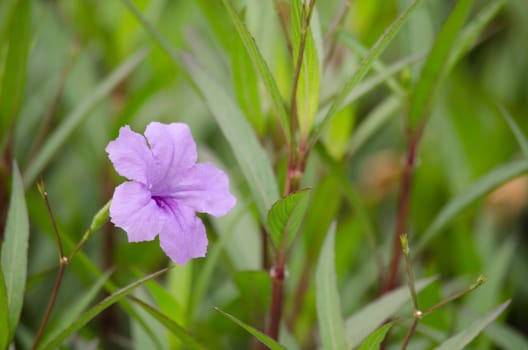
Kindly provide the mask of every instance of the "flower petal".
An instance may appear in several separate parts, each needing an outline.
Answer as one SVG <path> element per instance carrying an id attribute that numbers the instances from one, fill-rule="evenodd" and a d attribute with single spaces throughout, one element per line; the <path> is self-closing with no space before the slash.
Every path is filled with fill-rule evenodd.
<path id="1" fill-rule="evenodd" d="M 151 150 L 147 146 L 145 138 L 141 135 L 133 131 L 127 125 L 120 128 L 119 135 L 115 140 L 110 142 L 106 147 L 106 151 L 116 170 L 122 176 L 146 184 L 147 180 L 147 170 L 151 168 L 153 163 L 153 158 Z"/>
<path id="2" fill-rule="evenodd" d="M 204 257 L 206 253 L 208 242 L 205 228 L 201 220 L 195 214 L 193 210 L 172 200 L 169 204 L 174 215 L 166 223 L 159 236 L 160 240 L 160 246 L 171 260 L 183 266 L 189 260 L 193 258 Z"/>
<path id="3" fill-rule="evenodd" d="M 204 212 L 216 216 L 221 216 L 226 214 L 236 205 L 236 199 L 229 191 L 229 180 L 226 174 L 211 163 L 200 163 L 187 170 L 179 181 L 177 188 L 173 189 L 171 196 L 198 212 Z"/>
<path id="4" fill-rule="evenodd" d="M 129 242 L 135 242 L 153 240 L 163 227 L 167 217 L 166 213 L 158 206 L 155 200 L 151 198 L 151 195 L 146 186 L 140 183 L 132 181 L 133 182 L 126 182 L 120 185 L 115 189 L 110 209 L 110 216 L 112 223 L 126 231 Z"/>
<path id="5" fill-rule="evenodd" d="M 191 167 L 196 163 L 197 157 L 196 145 L 189 128 L 186 124 L 178 123 L 164 124 L 157 122 L 152 122 L 146 128 L 145 135 L 151 147 L 155 162 L 155 167 L 149 171 L 149 178 L 150 182 L 153 186 L 152 190 L 154 194 L 164 195 L 171 183 L 177 182 L 180 177 L 181 172 Z"/>

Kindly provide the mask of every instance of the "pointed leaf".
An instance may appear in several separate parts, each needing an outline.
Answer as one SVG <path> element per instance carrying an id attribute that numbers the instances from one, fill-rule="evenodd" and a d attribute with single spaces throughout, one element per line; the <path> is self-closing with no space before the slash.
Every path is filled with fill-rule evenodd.
<path id="1" fill-rule="evenodd" d="M 10 19 L 10 37 L 2 82 L 0 100 L 0 140 L 2 140 L 8 130 L 16 119 L 24 98 L 27 72 L 27 59 L 30 47 L 31 35 L 30 31 L 31 23 L 31 14 L 32 0 L 19 0 L 15 6 L 14 12 Z"/>
<path id="2" fill-rule="evenodd" d="M 114 70 L 108 77 L 95 87 L 91 95 L 87 97 L 67 116 L 62 124 L 49 136 L 35 159 L 29 165 L 24 174 L 24 181 L 26 186 L 30 186 L 44 169 L 53 157 L 60 149 L 68 139 L 88 116 L 90 111 L 106 97 L 110 94 L 112 90 L 138 66 L 146 56 L 146 51 L 141 50 L 130 57 Z"/>
<path id="3" fill-rule="evenodd" d="M 528 139 L 512 117 L 505 108 L 499 105 L 498 107 L 501 113 L 508 124 L 514 135 L 525 157 L 528 157 Z"/>
<path id="4" fill-rule="evenodd" d="M 130 284 L 118 290 L 106 298 L 83 315 L 74 322 L 72 324 L 41 348 L 46 349 L 56 349 L 63 341 L 86 325 L 91 320 L 109 307 L 122 299 L 129 294 L 136 288 L 140 286 L 149 280 L 155 278 L 169 270 L 169 268 L 164 268 Z"/>
<path id="5" fill-rule="evenodd" d="M 205 350 L 206 348 L 202 345 L 189 333 L 182 327 L 173 320 L 166 315 L 162 313 L 146 303 L 134 297 L 130 298 L 161 323 L 173 334 L 183 342 L 183 344 L 192 349 Z"/>
<path id="6" fill-rule="evenodd" d="M 450 338 L 444 342 L 439 346 L 434 349 L 436 350 L 462 350 L 467 345 L 477 336 L 492 322 L 499 316 L 510 303 L 510 299 L 486 315 L 475 321 L 468 328 L 454 336 Z"/>
<path id="7" fill-rule="evenodd" d="M 410 124 L 414 129 L 426 116 L 436 88 L 443 77 L 445 68 L 447 64 L 451 48 L 470 11 L 473 0 L 459 0 L 456 4 L 454 9 L 449 16 L 436 38 L 432 48 L 421 71 L 420 76 L 411 96 L 411 101 L 409 115 Z"/>
<path id="8" fill-rule="evenodd" d="M 348 340 L 347 341 L 348 348 L 354 347 L 361 343 L 364 339 L 385 321 L 392 317 L 404 304 L 410 302 L 411 296 L 407 286 L 403 286 L 395 290 L 370 303 L 355 313 L 345 321 L 345 334 Z M 416 288 L 417 292 L 423 289 L 436 279 L 433 277 L 416 282 Z"/>
<path id="9" fill-rule="evenodd" d="M 285 134 L 287 144 L 290 144 L 291 127 L 289 123 L 289 119 L 276 82 L 270 70 L 268 65 L 257 46 L 253 38 L 241 19 L 230 0 L 223 0 L 223 3 L 228 12 L 233 23 L 246 49 L 248 55 L 250 56 L 253 63 L 259 71 L 263 80 L 264 84 L 272 98 L 273 105 Z"/>
<path id="10" fill-rule="evenodd" d="M 261 332 L 253 327 L 246 324 L 237 318 L 225 312 L 220 309 L 215 307 L 215 310 L 219 312 L 224 316 L 232 321 L 244 329 L 251 334 L 258 340 L 263 344 L 267 346 L 272 350 L 288 350 L 284 346 L 278 343 L 274 340 L 265 334 Z"/>
<path id="11" fill-rule="evenodd" d="M 528 172 L 528 161 L 524 160 L 517 160 L 498 166 L 483 176 L 461 193 L 447 203 L 436 216 L 432 223 L 421 237 L 416 245 L 416 252 L 421 251 L 431 239 L 432 239 L 456 216 L 465 208 L 478 199 L 506 182 L 518 176 Z"/>
<path id="12" fill-rule="evenodd" d="M 13 165 L 11 196 L 4 235 L 4 240 L 1 253 L 1 263 L 3 271 L 8 303 L 10 332 L 9 341 L 13 338 L 15 330 L 18 324 L 23 302 L 27 273 L 29 225 L 27 209 L 22 179 L 15 161 Z"/>
<path id="13" fill-rule="evenodd" d="M 377 58 L 394 38 L 398 33 L 411 14 L 421 2 L 421 0 L 414 0 L 412 4 L 389 26 L 379 38 L 362 61 L 351 79 L 343 87 L 326 114 L 324 120 L 313 130 L 312 142 L 316 141 L 326 127 L 330 120 L 342 106 L 346 98 L 362 79 L 366 74 L 374 63 Z"/>
<path id="14" fill-rule="evenodd" d="M 394 324 L 394 321 L 386 324 L 382 326 L 372 333 L 363 341 L 358 350 L 379 350 L 382 343 L 386 336 L 388 332 Z"/>
<path id="15" fill-rule="evenodd" d="M 337 280 L 335 268 L 335 222 L 331 227 L 324 242 L 316 270 L 316 303 L 318 320 L 322 342 L 322 348 L 325 350 L 346 350 L 342 316 L 341 318 L 340 297 L 337 288 Z"/>
<path id="16" fill-rule="evenodd" d="M 304 189 L 287 196 L 279 200 L 273 205 L 268 214 L 268 227 L 274 243 L 277 248 L 284 245 L 287 248 L 293 239 L 299 228 L 305 215 L 309 200 L 310 189 Z"/>
<path id="17" fill-rule="evenodd" d="M 296 96 L 298 123 L 302 137 L 306 137 L 312 128 L 315 115 L 318 107 L 320 80 L 320 60 L 312 29 L 315 22 L 312 18 L 306 34 L 305 43 L 299 77 Z M 301 43 L 303 22 L 308 13 L 308 1 L 300 0 L 291 0 L 291 9 L 292 26 L 293 59 L 294 69 L 296 69 Z M 315 12 L 312 16 L 314 18 Z"/>
<path id="18" fill-rule="evenodd" d="M 268 155 L 260 145 L 256 136 L 233 99 L 227 93 L 224 87 L 210 77 L 204 69 L 193 59 L 188 55 L 184 55 L 184 63 L 191 77 L 211 112 L 216 119 L 218 125 L 231 147 L 240 168 L 247 180 L 256 205 L 263 221 L 265 222 L 267 211 L 278 198 L 278 189 L 277 184 Z"/>

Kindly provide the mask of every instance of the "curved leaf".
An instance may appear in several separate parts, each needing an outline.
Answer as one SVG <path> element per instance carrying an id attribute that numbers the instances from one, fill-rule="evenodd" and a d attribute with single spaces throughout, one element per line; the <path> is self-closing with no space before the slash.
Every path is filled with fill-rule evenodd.
<path id="1" fill-rule="evenodd" d="M 416 245 L 416 251 L 418 252 L 422 250 L 430 240 L 434 238 L 447 224 L 465 208 L 476 200 L 513 178 L 528 172 L 528 161 L 524 160 L 518 160 L 503 164 L 497 167 L 482 177 L 470 186 L 463 192 L 458 195 L 445 205 L 437 215 L 432 223 L 421 237 Z"/>
<path id="2" fill-rule="evenodd" d="M 472 323 L 470 327 L 450 338 L 444 342 L 439 346 L 434 349 L 437 350 L 460 350 L 464 349 L 466 345 L 470 343 L 475 337 L 479 335 L 481 331 L 485 328 L 499 316 L 510 303 L 510 299 L 486 315 L 477 320 Z"/>
<path id="3" fill-rule="evenodd" d="M 55 349 L 65 340 L 71 335 L 86 325 L 90 321 L 106 309 L 120 300 L 132 292 L 136 288 L 140 286 L 149 280 L 155 278 L 169 270 L 169 268 L 165 268 L 132 283 L 125 287 L 120 289 L 106 298 L 83 315 L 74 322 L 72 324 L 41 348 L 46 349 Z"/>
<path id="4" fill-rule="evenodd" d="M 215 310 L 241 327 L 251 334 L 263 344 L 268 347 L 272 350 L 288 350 L 284 346 L 278 343 L 274 340 L 265 334 L 261 332 L 253 327 L 246 324 L 237 318 L 227 313 L 216 307 L 215 306 Z"/>
<path id="5" fill-rule="evenodd" d="M 387 333 L 391 329 L 395 322 L 394 321 L 385 324 L 372 333 L 363 341 L 358 350 L 379 350 L 382 343 Z"/>

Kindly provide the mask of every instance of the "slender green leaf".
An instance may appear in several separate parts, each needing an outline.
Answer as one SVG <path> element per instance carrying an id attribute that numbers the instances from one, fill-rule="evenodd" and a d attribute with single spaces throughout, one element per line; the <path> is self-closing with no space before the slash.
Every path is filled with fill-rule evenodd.
<path id="1" fill-rule="evenodd" d="M 231 97 L 226 92 L 224 87 L 210 77 L 198 63 L 188 55 L 184 55 L 184 63 L 199 91 L 217 122 L 226 139 L 229 143 L 241 170 L 249 184 L 255 203 L 264 223 L 268 210 L 278 198 L 278 189 L 277 184 L 270 161 L 265 151 L 260 145 L 257 138 L 238 107 Z"/>
<path id="2" fill-rule="evenodd" d="M 452 49 L 451 49 L 446 71 L 450 72 L 454 65 L 459 61 L 461 57 L 468 52 L 486 26 L 504 6 L 509 0 L 498 0 L 493 2 L 492 2 L 478 13 L 472 21 L 463 29 L 453 45 Z"/>
<path id="3" fill-rule="evenodd" d="M 94 88 L 92 94 L 87 97 L 66 117 L 64 122 L 50 135 L 35 159 L 29 165 L 24 174 L 24 180 L 26 187 L 30 186 L 48 164 L 53 157 L 81 124 L 89 116 L 89 112 L 99 103 L 112 92 L 112 90 L 136 68 L 143 60 L 148 51 L 142 50 L 133 55 L 116 68 L 110 75 Z"/>
<path id="4" fill-rule="evenodd" d="M 316 45 L 312 29 L 315 21 L 312 20 L 305 34 L 306 35 L 296 95 L 297 112 L 299 129 L 302 137 L 306 137 L 312 128 L 313 123 L 318 107 L 320 80 L 320 63 Z M 293 57 L 294 69 L 297 69 L 298 58 L 300 53 L 300 47 L 305 18 L 308 16 L 308 3 L 301 0 L 290 0 L 292 22 L 291 29 L 292 29 Z"/>
<path id="5" fill-rule="evenodd" d="M 0 265 L 0 349 L 7 349 L 9 342 L 9 318 L 8 303 L 4 278 L 4 275 L 1 263 Z"/>
<path id="6" fill-rule="evenodd" d="M 485 331 L 486 336 L 487 336 L 497 345 L 504 350 L 509 350 L 528 349 L 528 340 L 527 336 L 517 329 L 513 328 L 513 326 L 495 323 L 490 325 Z"/>
<path id="7" fill-rule="evenodd" d="M 358 350 L 379 350 L 382 343 L 386 336 L 388 332 L 394 324 L 396 322 L 392 321 L 392 322 L 387 323 L 382 326 L 368 336 L 361 344 Z"/>
<path id="8" fill-rule="evenodd" d="M 459 350 L 463 349 L 477 336 L 492 322 L 499 316 L 510 303 L 510 299 L 490 312 L 486 315 L 473 322 L 470 327 L 450 338 L 444 342 L 439 346 L 434 349 L 436 350 Z"/>
<path id="9" fill-rule="evenodd" d="M 54 319 L 52 319 L 45 332 L 40 343 L 41 344 L 46 344 L 50 339 L 54 338 L 61 333 L 79 317 L 95 299 L 99 294 L 102 288 L 110 276 L 112 271 L 109 271 L 101 277 L 86 291 L 81 295 L 76 302 L 71 305 Z"/>
<path id="10" fill-rule="evenodd" d="M 525 157 L 528 157 L 528 139 L 520 128 L 515 121 L 504 107 L 499 105 L 498 107 L 502 115 L 508 124 L 514 135 Z"/>
<path id="11" fill-rule="evenodd" d="M 411 300 L 411 296 L 407 286 L 403 286 L 395 290 L 370 303 L 355 313 L 345 321 L 345 335 L 347 339 L 348 348 L 351 348 L 359 344 L 370 334 L 374 331 L 385 321 L 392 317 L 403 305 Z M 416 289 L 418 293 L 436 279 L 433 277 L 416 282 Z"/>
<path id="12" fill-rule="evenodd" d="M 454 9 L 441 29 L 436 39 L 423 67 L 418 80 L 411 95 L 411 100 L 409 116 L 411 126 L 415 128 L 426 116 L 436 88 L 443 77 L 451 48 L 470 11 L 473 0 L 459 0 L 456 4 Z"/>
<path id="13" fill-rule="evenodd" d="M 4 275 L 9 314 L 9 342 L 13 337 L 19 320 L 23 302 L 27 273 L 29 229 L 29 222 L 22 179 L 16 162 L 13 162 L 12 183 L 12 187 L 11 196 L 4 235 L 4 240 L 1 252 L 1 263 Z"/>
<path id="14" fill-rule="evenodd" d="M 310 195 L 310 189 L 304 189 L 291 194 L 279 200 L 273 205 L 268 214 L 268 227 L 272 238 L 276 248 L 280 248 L 283 244 L 288 247 L 300 227 L 308 206 Z"/>
<path id="15" fill-rule="evenodd" d="M 263 344 L 267 346 L 272 350 L 286 350 L 286 348 L 265 334 L 253 327 L 248 325 L 237 318 L 225 312 L 220 309 L 215 307 L 215 310 L 238 325 L 252 335 Z"/>
<path id="16" fill-rule="evenodd" d="M 205 350 L 206 348 L 202 345 L 186 330 L 173 320 L 167 316 L 141 300 L 133 297 L 132 300 L 160 322 L 173 334 L 183 342 L 183 344 L 192 349 Z"/>
<path id="17" fill-rule="evenodd" d="M 118 290 L 106 298 L 83 315 L 74 322 L 70 324 L 68 328 L 67 328 L 42 347 L 44 349 L 56 349 L 65 340 L 71 335 L 79 330 L 95 317 L 112 305 L 119 301 L 130 293 L 135 289 L 151 279 L 155 278 L 169 270 L 169 268 L 164 268 L 143 278 L 132 283 L 125 287 Z"/>
<path id="18" fill-rule="evenodd" d="M 27 60 L 30 47 L 31 37 L 31 16 L 32 0 L 19 0 L 10 19 L 10 38 L 8 47 L 0 98 L 0 139 L 1 141 L 17 117 L 24 98 L 27 72 Z"/>
<path id="19" fill-rule="evenodd" d="M 291 127 L 289 123 L 288 115 L 284 106 L 279 89 L 266 61 L 260 52 L 253 38 L 246 27 L 232 4 L 231 0 L 223 0 L 223 3 L 228 12 L 233 23 L 251 59 L 259 71 L 263 80 L 264 84 L 272 98 L 274 108 L 283 129 L 288 144 L 290 143 Z"/>
<path id="20" fill-rule="evenodd" d="M 432 223 L 420 238 L 416 246 L 416 252 L 421 251 L 431 239 L 432 239 L 456 216 L 466 207 L 486 194 L 508 181 L 518 176 L 528 172 L 528 161 L 524 160 L 516 160 L 499 166 L 492 170 L 478 180 L 461 193 L 447 203 L 436 216 Z"/>
<path id="21" fill-rule="evenodd" d="M 330 120 L 342 106 L 345 100 L 350 93 L 359 83 L 369 70 L 375 61 L 383 51 L 399 32 L 402 26 L 407 20 L 412 13 L 418 6 L 421 2 L 421 0 L 414 0 L 411 4 L 383 33 L 372 47 L 367 56 L 361 61 L 360 65 L 350 81 L 347 82 L 329 109 L 323 121 L 313 130 L 312 137 L 312 142 L 316 141 L 326 127 Z"/>
<path id="22" fill-rule="evenodd" d="M 335 232 L 336 228 L 334 223 L 330 228 L 322 248 L 315 275 L 316 281 L 316 303 L 318 320 L 322 342 L 322 346 L 324 350 L 346 350 L 343 323 L 341 315 L 340 298 L 337 288 L 337 280 L 335 268 Z"/>

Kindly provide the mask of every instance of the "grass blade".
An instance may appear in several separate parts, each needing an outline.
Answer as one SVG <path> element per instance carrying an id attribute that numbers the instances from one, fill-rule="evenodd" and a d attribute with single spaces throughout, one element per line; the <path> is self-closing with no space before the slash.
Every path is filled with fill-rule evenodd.
<path id="1" fill-rule="evenodd" d="M 436 88 L 442 79 L 444 72 L 452 46 L 471 8 L 473 0 L 459 0 L 456 4 L 454 9 L 441 29 L 426 60 L 412 94 L 409 115 L 410 127 L 415 128 L 426 116 Z"/>
<path id="2" fill-rule="evenodd" d="M 274 107 L 285 135 L 288 145 L 291 141 L 290 136 L 291 135 L 289 119 L 276 82 L 271 72 L 267 63 L 257 47 L 255 42 L 230 0 L 223 0 L 223 3 L 228 12 L 233 23 L 251 59 L 259 71 L 263 80 L 265 86 L 272 99 Z"/>
<path id="3" fill-rule="evenodd" d="M 365 306 L 345 321 L 345 335 L 348 340 L 347 343 L 349 349 L 359 344 L 370 334 L 374 331 L 385 321 L 391 317 L 406 303 L 410 301 L 411 297 L 409 290 L 407 286 L 403 286 L 385 295 Z M 436 279 L 433 277 L 416 282 L 416 288 L 417 292 L 423 289 Z"/>
<path id="4" fill-rule="evenodd" d="M 23 183 L 17 164 L 15 161 L 13 165 L 12 186 L 11 196 L 4 235 L 4 240 L 1 252 L 1 263 L 4 275 L 9 314 L 9 342 L 13 337 L 19 320 L 23 302 L 27 273 L 29 229 L 29 223 Z"/>
<path id="5" fill-rule="evenodd" d="M 66 329 L 59 334 L 44 346 L 43 349 L 55 349 L 72 334 L 79 330 L 91 320 L 112 305 L 119 301 L 130 293 L 136 288 L 148 281 L 159 276 L 169 270 L 169 268 L 164 268 L 141 279 L 136 281 L 121 289 L 120 289 L 106 298 L 87 312 L 74 322 Z"/>
<path id="6" fill-rule="evenodd" d="M 141 63 L 146 56 L 147 51 L 141 50 L 130 57 L 119 66 L 105 79 L 100 84 L 96 86 L 91 95 L 86 98 L 66 117 L 64 122 L 51 134 L 34 160 L 28 167 L 24 174 L 24 182 L 26 187 L 30 186 L 68 139 L 88 116 L 90 111 L 99 103 L 125 78 Z"/>
<path id="7" fill-rule="evenodd" d="M 510 303 L 510 299 L 486 315 L 477 320 L 472 323 L 470 327 L 461 332 L 445 341 L 439 346 L 434 349 L 437 350 L 459 350 L 464 349 L 466 345 L 470 343 L 475 337 L 479 335 L 481 331 L 485 328 L 499 316 Z"/>
<path id="8" fill-rule="evenodd" d="M 524 156 L 528 158 L 528 139 L 512 117 L 509 113 L 504 107 L 499 105 L 498 107 L 502 115 L 508 124 L 518 143 Z"/>
<path id="9" fill-rule="evenodd" d="M 524 173 L 528 172 L 528 161 L 524 160 L 517 160 L 509 163 L 500 165 L 482 177 L 446 204 L 437 215 L 431 224 L 420 238 L 416 245 L 416 252 L 421 251 L 427 244 L 431 240 L 456 216 L 465 208 L 478 199 L 508 181 Z"/>
<path id="10" fill-rule="evenodd" d="M 336 226 L 334 222 L 330 228 L 322 248 L 318 264 L 316 270 L 316 301 L 317 313 L 322 343 L 323 350 L 346 350 L 342 316 L 341 315 L 340 298 L 337 288 L 337 278 L 335 268 L 335 232 Z"/>
<path id="11" fill-rule="evenodd" d="M 167 316 L 141 300 L 132 296 L 130 299 L 140 306 L 151 315 L 155 318 L 166 327 L 167 331 L 168 330 L 182 341 L 184 345 L 185 345 L 192 349 L 201 350 L 206 350 L 206 348 L 202 345 L 190 334 L 182 327 L 173 320 Z"/>
<path id="12" fill-rule="evenodd" d="M 31 27 L 31 16 L 32 0 L 20 0 L 16 3 L 14 11 L 10 19 L 10 36 L 1 90 L 0 103 L 0 139 L 1 141 L 17 117 L 24 98 L 26 81 L 28 55 L 30 47 L 31 35 L 30 31 Z"/>
<path id="13" fill-rule="evenodd" d="M 286 350 L 286 348 L 265 334 L 261 332 L 253 327 L 248 325 L 237 318 L 215 307 L 215 310 L 222 314 L 224 316 L 232 321 L 251 334 L 263 344 L 267 346 L 272 350 Z"/>
<path id="14" fill-rule="evenodd" d="M 412 13 L 418 6 L 421 2 L 421 0 L 415 0 L 385 31 L 372 47 L 367 56 L 365 56 L 357 70 L 349 82 L 347 82 L 329 109 L 324 119 L 313 131 L 311 139 L 312 144 L 317 140 L 330 121 L 330 120 L 342 106 L 346 98 L 366 74 L 374 63 L 378 57 L 399 32 L 402 26 L 407 20 Z"/>
<path id="15" fill-rule="evenodd" d="M 248 181 L 255 203 L 263 221 L 266 222 L 267 212 L 278 199 L 278 189 L 276 179 L 269 159 L 265 151 L 260 145 L 256 136 L 233 99 L 226 93 L 225 88 L 209 76 L 199 64 L 189 55 L 184 55 L 184 64 L 211 112 L 216 119 L 219 127 L 229 143 L 242 172 Z"/>

